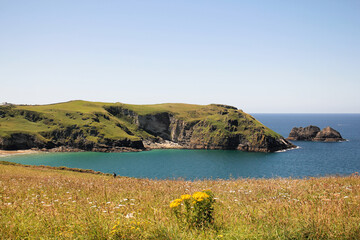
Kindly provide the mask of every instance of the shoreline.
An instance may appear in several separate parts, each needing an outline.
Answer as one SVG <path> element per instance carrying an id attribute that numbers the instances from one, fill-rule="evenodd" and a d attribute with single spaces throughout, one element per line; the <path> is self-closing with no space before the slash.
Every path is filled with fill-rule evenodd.
<path id="1" fill-rule="evenodd" d="M 261 178 L 246 178 L 224 179 L 219 178 L 215 179 L 200 179 L 186 180 L 181 178 L 169 179 L 159 179 L 143 178 L 124 176 L 119 175 L 115 178 L 123 178 L 143 180 L 156 181 L 177 181 L 194 182 L 198 181 L 202 182 L 207 181 L 227 181 L 250 180 L 264 180 L 268 181 L 277 180 L 290 180 L 288 181 L 297 180 L 306 180 L 315 179 L 332 178 L 334 177 L 339 178 L 359 176 L 359 172 L 352 172 L 354 173 L 341 175 L 337 174 L 332 174 L 321 176 L 312 177 L 310 176 L 301 178 L 297 177 L 283 177 Z M 91 169 L 75 168 L 71 168 L 63 166 L 55 167 L 56 166 L 38 165 L 32 165 L 24 164 L 2 160 L 0 160 L 0 166 L 3 165 L 17 166 L 27 168 L 38 169 L 42 169 L 57 170 L 91 174 L 108 176 L 112 176 L 114 174 L 97 171 Z"/>
<path id="2" fill-rule="evenodd" d="M 98 152 L 109 153 L 132 152 L 138 152 L 155 150 L 164 149 L 172 149 L 195 150 L 231 150 L 244 151 L 238 149 L 225 149 L 203 148 L 188 148 L 190 147 L 180 145 L 180 144 L 169 141 L 165 141 L 164 143 L 146 143 L 144 149 L 139 149 L 126 147 L 106 148 L 94 148 L 90 150 L 87 150 L 62 146 L 54 148 L 48 149 L 44 148 L 40 149 L 36 148 L 19 150 L 0 150 L 0 158 L 10 156 L 30 154 L 44 153 L 67 152 Z M 284 152 L 296 149 L 300 147 L 294 147 L 266 153 L 273 153 Z"/>
<path id="3" fill-rule="evenodd" d="M 18 155 L 33 154 L 43 152 L 39 150 L 27 149 L 29 150 L 0 150 L 0 158 L 3 157 Z"/>
<path id="4" fill-rule="evenodd" d="M 43 169 L 58 170 L 75 172 L 82 173 L 86 173 L 99 175 L 110 176 L 114 176 L 111 174 L 93 170 L 91 169 L 72 168 L 71 168 L 63 166 L 58 167 L 43 165 L 30 165 L 17 163 L 13 162 L 3 161 L 0 160 L 0 165 L 17 166 L 28 168 L 37 169 Z M 122 176 L 118 176 L 120 177 L 128 178 L 130 177 Z"/>
<path id="5" fill-rule="evenodd" d="M 85 150 L 76 148 L 60 147 L 56 147 L 58 148 L 44 149 L 36 149 L 16 150 L 0 150 L 0 158 L 3 157 L 19 155 L 31 154 L 44 153 L 66 152 L 102 152 L 106 153 L 115 152 L 138 152 L 152 150 L 150 149 L 143 149 L 123 148 L 117 148 L 107 149 L 103 148 L 99 149 Z"/>

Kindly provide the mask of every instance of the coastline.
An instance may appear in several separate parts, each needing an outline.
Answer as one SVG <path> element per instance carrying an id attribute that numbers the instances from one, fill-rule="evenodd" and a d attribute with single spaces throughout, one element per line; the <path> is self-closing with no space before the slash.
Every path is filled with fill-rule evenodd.
<path id="1" fill-rule="evenodd" d="M 81 149 L 65 147 L 62 146 L 60 147 L 48 149 L 36 149 L 16 150 L 0 150 L 0 158 L 3 157 L 18 155 L 30 154 L 43 153 L 65 152 L 116 152 L 137 152 L 150 150 L 152 149 L 147 149 L 141 150 L 143 149 L 125 148 L 127 147 L 121 148 L 113 148 L 109 149 L 105 148 L 99 148 L 93 149 L 89 151 Z"/>
<path id="2" fill-rule="evenodd" d="M 323 176 L 311 177 L 304 178 L 288 177 L 262 178 L 247 178 L 221 179 L 205 179 L 185 180 L 180 178 L 176 179 L 153 179 L 134 177 L 122 176 L 120 175 L 116 178 L 122 178 L 142 180 L 155 181 L 170 181 L 201 182 L 205 182 L 209 181 L 220 182 L 229 181 L 227 182 L 247 180 L 258 181 L 272 181 L 277 180 L 282 181 L 280 180 L 291 181 L 305 181 L 311 179 L 339 178 L 355 177 L 359 177 L 359 172 L 352 172 L 354 173 L 341 175 L 337 174 L 331 174 Z M 109 176 L 113 176 L 113 174 L 94 170 L 90 169 L 77 168 L 73 168 L 62 166 L 57 167 L 53 166 L 41 165 L 31 165 L 13 162 L 11 162 L 4 160 L 0 160 L 0 165 L 7 166 L 14 166 L 27 168 L 34 169 L 40 169 L 57 170 L 73 172 L 81 173 L 85 173 L 98 175 Z M 1 152 L 5 150 L 0 150 Z"/>
<path id="3" fill-rule="evenodd" d="M 67 167 L 63 166 L 57 167 L 42 165 L 30 165 L 17 163 L 5 161 L 0 161 L 0 165 L 16 166 L 28 168 L 37 169 L 41 169 L 60 170 L 74 172 L 82 173 L 86 173 L 100 175 L 108 176 L 112 176 L 112 174 L 96 171 L 90 169 L 72 168 Z M 124 178 L 128 178 L 130 177 L 126 177 L 120 176 Z"/>
<path id="4" fill-rule="evenodd" d="M 18 150 L 0 150 L 0 158 L 9 156 L 29 154 L 42 153 L 67 152 L 101 152 L 105 153 L 136 152 L 149 151 L 157 149 L 182 149 L 205 150 L 230 150 L 230 149 L 224 149 L 213 147 L 193 147 L 185 146 L 175 142 L 166 140 L 160 143 L 147 141 L 144 142 L 144 148 L 142 149 L 126 147 L 110 147 L 108 148 L 104 147 L 98 148 L 94 148 L 87 150 L 76 148 L 64 146 L 57 147 L 48 149 L 49 148 L 37 148 Z M 296 149 L 299 147 L 295 146 L 296 147 L 290 147 L 286 149 L 282 149 L 274 152 L 284 152 L 290 150 Z M 249 152 L 269 152 L 267 151 L 259 151 L 250 150 L 236 149 L 236 150 L 240 151 Z M 235 149 L 231 149 L 231 150 L 235 150 Z"/>
<path id="5" fill-rule="evenodd" d="M 27 150 L 0 150 L 0 158 L 3 157 L 18 155 L 31 154 L 39 153 L 42 151 L 38 150 L 29 149 Z"/>

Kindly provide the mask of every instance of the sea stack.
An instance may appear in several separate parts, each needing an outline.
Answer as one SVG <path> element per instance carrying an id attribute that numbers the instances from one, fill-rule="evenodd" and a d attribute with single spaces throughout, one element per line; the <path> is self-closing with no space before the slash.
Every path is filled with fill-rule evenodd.
<path id="1" fill-rule="evenodd" d="M 320 131 L 320 129 L 319 127 L 310 125 L 304 128 L 302 127 L 296 128 L 298 127 L 294 127 L 291 131 L 288 138 L 287 138 L 288 140 L 303 141 L 313 141 L 313 140 Z"/>
<path id="2" fill-rule="evenodd" d="M 317 134 L 314 139 L 314 141 L 318 141 L 333 142 L 343 141 L 346 139 L 343 139 L 340 133 L 332 128 L 328 126 L 329 127 L 327 127 L 323 129 L 319 132 Z"/>
<path id="3" fill-rule="evenodd" d="M 320 127 L 310 125 L 304 128 L 302 127 L 294 127 L 291 131 L 287 140 L 300 141 L 312 141 L 331 142 L 335 142 L 344 141 L 344 140 L 339 132 L 330 127 L 326 127 L 320 131 Z"/>

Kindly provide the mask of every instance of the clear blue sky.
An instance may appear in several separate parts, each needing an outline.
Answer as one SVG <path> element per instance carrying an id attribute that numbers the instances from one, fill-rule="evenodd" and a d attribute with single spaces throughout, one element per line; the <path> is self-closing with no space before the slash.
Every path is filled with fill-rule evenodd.
<path id="1" fill-rule="evenodd" d="M 94 101 L 119 102 L 139 104 L 178 102 L 201 104 L 222 103 L 236 106 L 247 112 L 274 112 L 327 113 L 360 112 L 360 0 L 342 0 L 256 1 L 219 1 L 148 1 L 112 1 L 88 0 L 78 1 L 52 0 L 36 1 L 0 0 L 0 102 L 43 104 L 79 99 Z"/>

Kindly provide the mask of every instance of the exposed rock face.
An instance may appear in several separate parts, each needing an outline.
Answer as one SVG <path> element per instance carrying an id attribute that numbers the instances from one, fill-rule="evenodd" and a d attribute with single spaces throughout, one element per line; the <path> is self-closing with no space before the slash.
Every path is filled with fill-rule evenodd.
<path id="1" fill-rule="evenodd" d="M 151 148 L 175 148 L 198 149 L 218 149 L 237 150 L 259 152 L 272 152 L 285 149 L 294 148 L 295 146 L 283 138 L 277 138 L 266 135 L 259 128 L 250 138 L 241 134 L 229 134 L 218 138 L 215 136 L 209 138 L 209 132 L 214 132 L 218 130 L 216 126 L 204 121 L 195 121 L 187 122 L 177 118 L 171 114 L 167 113 L 162 113 L 162 114 L 139 116 L 137 121 L 136 121 L 139 127 L 159 138 L 144 140 L 144 146 Z M 228 127 L 231 130 L 242 126 L 237 120 L 228 120 Z M 209 131 L 203 131 L 205 129 L 209 129 Z M 226 108 L 231 109 L 227 105 Z"/>
<path id="2" fill-rule="evenodd" d="M 13 150 L 34 149 L 32 148 L 40 149 L 44 148 L 49 149 L 55 148 L 61 151 L 64 149 L 64 152 L 71 151 L 75 149 L 81 150 L 103 152 L 113 152 L 128 151 L 128 149 L 135 149 L 144 150 L 145 148 L 142 141 L 131 141 L 126 139 L 122 140 L 116 140 L 105 138 L 101 142 L 95 143 L 86 139 L 82 135 L 75 132 L 70 136 L 63 132 L 54 131 L 53 133 L 54 135 L 50 141 L 46 141 L 34 135 L 19 133 L 14 133 L 7 137 L 0 137 L 0 149 L 5 150 Z"/>
<path id="3" fill-rule="evenodd" d="M 313 126 L 309 126 L 304 128 L 300 127 L 299 128 L 295 127 L 292 129 L 289 135 L 288 140 L 292 140 L 299 141 L 297 140 L 308 141 L 313 141 L 334 142 L 343 141 L 346 139 L 343 139 L 339 132 L 335 130 L 330 127 L 325 128 L 320 131 L 320 127 Z"/>
<path id="4" fill-rule="evenodd" d="M 0 138 L 0 149 L 7 150 L 19 150 L 35 148 L 42 148 L 46 146 L 46 144 L 38 139 L 34 136 L 29 134 L 19 133 L 16 133 L 12 134 L 8 137 L 4 138 Z"/>
<path id="5" fill-rule="evenodd" d="M 314 141 L 318 141 L 333 142 L 344 141 L 344 140 L 339 132 L 335 130 L 330 127 L 327 127 L 318 132 L 314 139 Z"/>
<path id="6" fill-rule="evenodd" d="M 296 128 L 298 127 L 294 127 L 291 131 L 288 138 L 286 139 L 291 140 L 295 140 L 312 141 L 320 130 L 320 128 L 319 127 L 310 125 L 304 128 L 302 127 Z"/>
<path id="7" fill-rule="evenodd" d="M 158 113 L 153 115 L 151 114 L 146 115 L 142 116 L 137 116 L 137 121 L 136 121 L 139 127 L 145 130 L 152 135 L 157 136 L 158 136 L 164 139 L 169 140 L 171 139 L 171 131 L 170 126 L 171 122 L 169 113 L 165 112 L 161 113 Z"/>

